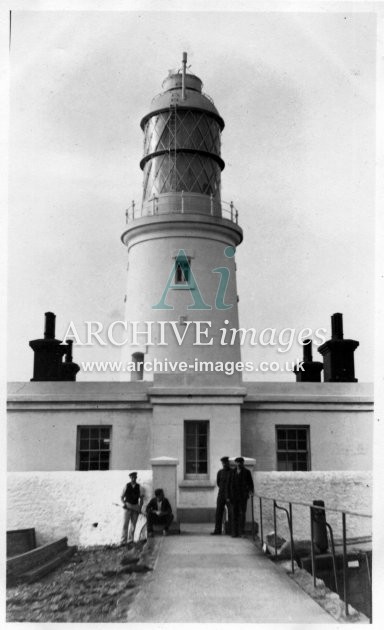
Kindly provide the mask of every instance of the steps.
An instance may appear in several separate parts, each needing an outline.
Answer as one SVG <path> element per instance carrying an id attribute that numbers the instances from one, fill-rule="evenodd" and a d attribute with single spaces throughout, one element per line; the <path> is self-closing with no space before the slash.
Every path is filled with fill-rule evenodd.
<path id="1" fill-rule="evenodd" d="M 19 582 L 31 582 L 38 579 L 53 570 L 72 555 L 78 548 L 74 546 L 68 547 L 66 537 L 54 542 L 44 545 L 31 550 L 8 559 L 7 560 L 7 585 L 11 586 Z"/>

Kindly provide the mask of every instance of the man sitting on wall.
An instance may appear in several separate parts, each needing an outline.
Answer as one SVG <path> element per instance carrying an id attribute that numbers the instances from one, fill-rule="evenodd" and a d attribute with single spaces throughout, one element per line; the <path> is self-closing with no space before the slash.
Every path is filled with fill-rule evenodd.
<path id="1" fill-rule="evenodd" d="M 137 520 L 142 507 L 144 495 L 140 486 L 136 481 L 137 477 L 137 472 L 131 472 L 129 475 L 131 481 L 127 483 L 121 496 L 121 501 L 123 502 L 124 512 L 124 519 L 121 540 L 121 545 L 125 545 L 127 542 L 129 525 L 131 522 L 131 527 L 129 532 L 130 536 L 130 540 L 128 540 L 128 544 L 133 541 L 134 533 Z"/>
<path id="2" fill-rule="evenodd" d="M 148 537 L 153 537 L 153 525 L 161 525 L 163 528 L 163 535 L 167 536 L 169 527 L 173 520 L 172 508 L 167 498 L 165 498 L 163 489 L 155 489 L 155 497 L 151 499 L 146 508 L 147 518 L 147 529 Z"/>

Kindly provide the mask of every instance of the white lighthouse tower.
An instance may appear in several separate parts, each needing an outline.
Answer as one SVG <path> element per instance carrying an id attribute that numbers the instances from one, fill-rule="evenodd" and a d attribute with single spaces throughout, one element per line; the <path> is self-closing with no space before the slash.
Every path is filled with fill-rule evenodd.
<path id="1" fill-rule="evenodd" d="M 187 54 L 183 52 L 182 71 L 170 72 L 162 85 L 163 91 L 152 100 L 150 110 L 141 121 L 144 137 L 144 154 L 140 164 L 144 174 L 142 204 L 127 213 L 127 225 L 121 238 L 128 250 L 128 266 L 126 300 L 126 319 L 132 335 L 124 350 L 124 360 L 154 362 L 154 372 L 171 370 L 182 371 L 173 363 L 184 361 L 183 371 L 203 372 L 208 380 L 241 382 L 241 373 L 226 374 L 217 370 L 213 375 L 212 364 L 229 362 L 234 363 L 240 360 L 240 347 L 237 337 L 232 339 L 232 329 L 238 329 L 235 248 L 243 240 L 235 206 L 221 202 L 221 173 L 225 166 L 221 154 L 221 133 L 225 125 L 211 98 L 202 92 L 202 81 L 196 76 L 186 72 Z M 153 379 L 153 373 L 138 370 L 131 379 Z"/>

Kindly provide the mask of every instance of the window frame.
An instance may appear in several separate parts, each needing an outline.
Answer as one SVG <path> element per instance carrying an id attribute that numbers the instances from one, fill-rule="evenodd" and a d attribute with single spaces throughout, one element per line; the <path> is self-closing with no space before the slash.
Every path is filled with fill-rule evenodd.
<path id="1" fill-rule="evenodd" d="M 191 288 L 191 258 L 187 256 L 185 258 L 184 256 L 179 258 L 176 256 L 175 260 L 174 271 L 174 285 L 177 285 L 178 288 Z M 178 270 L 180 270 L 180 274 L 184 275 L 184 280 L 178 279 Z M 185 271 L 187 271 L 187 276 L 186 278 Z"/>
<path id="2" fill-rule="evenodd" d="M 205 480 L 209 479 L 210 469 L 210 459 L 209 455 L 210 443 L 210 424 L 209 420 L 193 419 L 184 420 L 184 459 L 184 480 Z M 191 426 L 192 424 L 199 425 L 204 425 L 206 428 L 206 441 L 205 446 L 202 447 L 197 445 L 191 447 L 187 445 L 187 425 Z M 206 467 L 207 469 L 205 473 L 199 472 L 195 473 L 187 472 L 188 463 L 192 461 L 192 460 L 187 457 L 187 449 L 191 449 L 193 448 L 196 450 L 201 448 L 206 450 L 206 460 L 200 459 L 196 456 L 193 461 L 197 465 L 200 462 L 206 461 Z"/>
<path id="3" fill-rule="evenodd" d="M 311 452 L 310 429 L 310 425 L 298 424 L 286 425 L 275 425 L 275 452 L 276 470 L 280 472 L 307 472 L 311 471 Z M 297 434 L 294 439 L 290 440 L 296 442 L 296 449 L 285 448 L 287 449 L 279 449 L 279 431 L 282 430 L 286 431 L 292 430 L 296 431 L 301 430 L 305 430 L 306 434 L 306 449 L 300 449 L 297 447 L 299 440 Z M 295 470 L 279 469 L 279 454 L 286 454 L 290 453 L 296 455 L 300 453 L 306 453 L 306 470 L 301 470 L 297 468 Z M 288 435 L 286 435 L 285 440 L 288 446 Z M 298 462 L 296 457 L 296 467 Z"/>
<path id="4" fill-rule="evenodd" d="M 111 460 L 112 427 L 112 425 L 86 425 L 77 425 L 76 429 L 77 433 L 76 448 L 76 470 L 83 472 L 108 471 L 110 470 Z M 87 439 L 89 440 L 89 447 L 91 439 L 96 439 L 100 441 L 101 437 L 100 432 L 103 430 L 108 430 L 109 434 L 108 438 L 109 444 L 109 449 L 90 449 L 92 448 L 84 449 L 81 448 L 81 441 Z M 83 452 L 93 452 L 91 451 L 99 452 L 99 468 L 80 468 L 80 453 Z M 108 468 L 100 468 L 100 452 L 108 452 Z M 96 438 L 92 438 L 90 433 L 88 439 L 81 435 L 81 430 L 98 430 L 100 435 Z M 88 466 L 91 461 L 89 457 Z"/>

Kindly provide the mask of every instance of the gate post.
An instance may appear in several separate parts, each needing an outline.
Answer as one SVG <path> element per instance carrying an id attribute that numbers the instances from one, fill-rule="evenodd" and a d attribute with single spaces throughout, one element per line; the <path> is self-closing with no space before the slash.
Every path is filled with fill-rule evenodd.
<path id="1" fill-rule="evenodd" d="M 169 501 L 171 505 L 174 517 L 174 521 L 177 521 L 177 466 L 180 461 L 176 458 L 166 457 L 164 456 L 151 459 L 150 462 L 152 466 L 153 478 L 153 489 L 162 488 L 166 497 Z"/>

